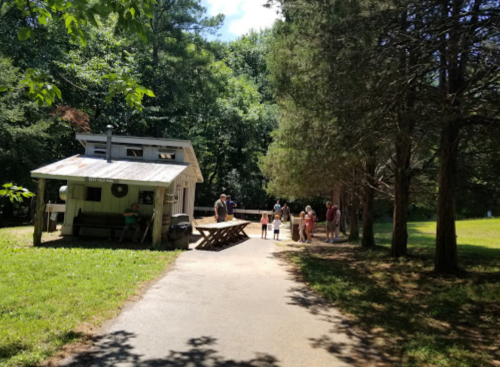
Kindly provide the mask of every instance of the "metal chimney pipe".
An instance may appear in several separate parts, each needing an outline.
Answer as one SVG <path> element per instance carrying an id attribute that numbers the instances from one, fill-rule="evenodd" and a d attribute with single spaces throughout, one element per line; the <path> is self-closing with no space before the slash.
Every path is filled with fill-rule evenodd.
<path id="1" fill-rule="evenodd" d="M 107 125 L 107 139 L 106 156 L 107 162 L 110 163 L 111 161 L 112 140 L 112 134 L 113 126 L 111 125 Z"/>

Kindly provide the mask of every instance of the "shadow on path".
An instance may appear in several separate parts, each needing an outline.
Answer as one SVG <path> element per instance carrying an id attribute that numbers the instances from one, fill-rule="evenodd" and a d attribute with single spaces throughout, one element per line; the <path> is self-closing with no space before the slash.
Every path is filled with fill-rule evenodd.
<path id="1" fill-rule="evenodd" d="M 134 348 L 128 342 L 137 336 L 133 333 L 122 331 L 117 331 L 95 339 L 96 347 L 87 352 L 74 356 L 71 361 L 63 366 L 70 367 L 108 367 L 122 365 L 137 367 L 249 367 L 279 367 L 278 360 L 272 355 L 257 352 L 255 358 L 247 361 L 237 361 L 225 358 L 219 355 L 215 347 L 217 343 L 217 339 L 210 336 L 202 336 L 198 338 L 189 339 L 186 343 L 186 350 L 180 351 L 174 351 L 170 350 L 164 358 L 150 359 L 141 359 L 142 356 L 134 352 Z"/>
<path id="2" fill-rule="evenodd" d="M 498 345 L 498 317 L 500 309 L 490 293 L 498 289 L 499 273 L 468 272 L 463 278 L 443 279 L 432 275 L 428 270 L 430 261 L 425 254 L 417 254 L 399 262 L 391 259 L 386 248 L 365 249 L 349 246 L 326 247 L 316 246 L 297 250 L 285 250 L 274 255 L 288 264 L 295 263 L 289 270 L 292 279 L 303 284 L 306 280 L 309 285 L 301 285 L 289 289 L 289 304 L 301 307 L 331 323 L 332 329 L 330 334 L 311 340 L 313 347 L 323 348 L 340 359 L 357 366 L 355 359 L 377 359 L 372 347 L 381 341 L 386 354 L 383 360 L 392 361 L 385 365 L 404 364 L 420 365 L 425 361 L 447 358 L 451 361 L 458 361 L 464 365 L 485 365 L 492 360 L 500 360 L 500 349 Z M 352 343 L 351 355 L 345 345 L 334 342 L 334 335 L 342 332 L 350 339 L 359 341 Z M 349 319 L 329 312 L 333 307 L 341 309 L 345 313 L 352 315 Z M 313 289 L 326 295 L 330 302 L 316 293 Z"/>

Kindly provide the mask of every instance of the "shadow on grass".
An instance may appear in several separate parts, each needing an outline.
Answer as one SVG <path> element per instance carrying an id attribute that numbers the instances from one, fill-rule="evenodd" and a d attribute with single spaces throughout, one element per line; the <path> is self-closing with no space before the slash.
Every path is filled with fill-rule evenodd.
<path id="1" fill-rule="evenodd" d="M 300 251 L 281 252 L 276 255 L 292 262 L 297 266 L 292 275 L 306 281 L 310 287 L 298 287 L 290 290 L 291 303 L 307 309 L 314 315 L 327 315 L 325 311 L 332 304 L 345 313 L 352 315 L 352 323 L 339 325 L 338 320 L 330 319 L 335 329 L 361 330 L 361 337 L 367 347 L 374 341 L 383 341 L 384 350 L 397 359 L 397 364 L 404 366 L 438 365 L 443 366 L 487 366 L 494 360 L 500 360 L 500 278 L 499 273 L 470 272 L 460 279 L 443 279 L 432 276 L 432 259 L 425 253 L 397 261 L 390 259 L 387 248 L 378 248 L 368 250 L 353 246 L 341 245 L 335 247 L 327 246 L 313 246 Z M 314 341 L 314 345 L 321 347 L 333 354 L 341 354 L 342 348 L 327 337 Z M 315 292 L 321 294 L 325 299 L 318 299 Z"/>
<path id="2" fill-rule="evenodd" d="M 186 341 L 186 347 L 182 350 L 177 351 L 169 350 L 163 358 L 148 359 L 136 352 L 131 340 L 137 337 L 134 333 L 123 331 L 117 331 L 96 339 L 96 346 L 90 351 L 75 356 L 71 361 L 62 364 L 62 366 L 73 367 L 88 367 L 92 366 L 107 367 L 115 366 L 124 363 L 131 366 L 156 367 L 183 367 L 187 366 L 200 367 L 279 367 L 278 360 L 272 355 L 257 352 L 255 358 L 245 361 L 238 361 L 231 359 L 227 359 L 220 355 L 216 349 L 217 339 L 210 336 L 202 336 L 197 338 L 193 338 Z M 165 349 L 168 350 L 168 345 L 165 345 Z"/>
<path id="3" fill-rule="evenodd" d="M 24 350 L 29 349 L 28 347 L 24 345 L 21 341 L 16 341 L 14 342 L 8 343 L 0 345 L 0 363 L 2 363 L 2 361 L 6 361 L 13 357 L 14 357 L 23 352 Z"/>
<path id="4" fill-rule="evenodd" d="M 169 251 L 172 250 L 166 243 L 158 246 L 153 246 L 148 241 L 143 244 L 139 243 L 134 243 L 131 241 L 125 241 L 121 244 L 118 239 L 111 240 L 105 238 L 87 237 L 60 236 L 45 241 L 40 245 L 36 247 L 41 248 L 67 248 L 90 249 L 116 249 L 139 250 Z M 190 240 L 191 243 L 199 240 L 200 236 L 193 236 Z"/>

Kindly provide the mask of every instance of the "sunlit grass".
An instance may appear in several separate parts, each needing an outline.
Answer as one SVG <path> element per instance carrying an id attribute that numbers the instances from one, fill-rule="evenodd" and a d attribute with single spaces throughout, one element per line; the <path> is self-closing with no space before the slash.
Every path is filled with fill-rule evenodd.
<path id="1" fill-rule="evenodd" d="M 98 243 L 94 243 L 95 247 L 89 248 L 69 244 L 64 247 L 46 247 L 34 248 L 29 246 L 32 230 L 20 229 L 0 229 L 0 323 L 0 366 L 33 366 L 58 351 L 63 345 L 77 340 L 83 336 L 78 327 L 85 323 L 96 326 L 106 319 L 113 316 L 124 302 L 136 292 L 141 283 L 154 279 L 176 258 L 178 252 L 161 252 L 145 250 L 133 250 L 106 248 L 100 248 Z"/>
<path id="2" fill-rule="evenodd" d="M 500 219 L 493 219 L 456 221 L 457 241 L 459 245 L 472 245 L 476 247 L 482 247 L 500 249 Z M 409 247 L 434 247 L 435 242 L 436 222 L 414 222 L 408 224 L 409 240 Z M 378 244 L 390 244 L 391 239 L 392 223 L 379 223 L 375 225 L 376 237 Z M 461 249 L 467 251 L 466 247 Z"/>
<path id="3" fill-rule="evenodd" d="M 390 258 L 388 248 L 390 244 L 391 224 L 376 224 L 376 243 L 383 246 L 367 250 L 354 245 L 318 246 L 307 248 L 302 252 L 292 250 L 286 254 L 298 267 L 311 287 L 344 312 L 351 315 L 358 327 L 365 330 L 373 339 L 386 341 L 380 347 L 395 359 L 389 364 L 397 366 L 444 366 L 448 367 L 487 366 L 500 364 L 500 219 L 463 221 L 457 222 L 460 266 L 467 272 L 459 278 L 439 278 L 432 273 L 436 223 L 409 223 L 409 257 L 396 260 Z"/>

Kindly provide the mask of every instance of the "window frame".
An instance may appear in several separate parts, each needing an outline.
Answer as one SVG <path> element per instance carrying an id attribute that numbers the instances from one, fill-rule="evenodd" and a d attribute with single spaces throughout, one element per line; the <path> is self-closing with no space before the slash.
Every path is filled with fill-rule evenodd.
<path id="1" fill-rule="evenodd" d="M 126 146 L 125 149 L 125 155 L 127 159 L 138 159 L 136 160 L 144 159 L 144 147 L 140 147 Z M 129 151 L 139 151 L 142 153 L 138 156 L 134 155 L 129 155 Z"/>
<path id="2" fill-rule="evenodd" d="M 85 201 L 90 202 L 102 202 L 102 187 L 95 187 L 87 186 L 87 193 Z M 97 201 L 97 191 L 98 193 L 99 198 Z M 94 191 L 92 194 L 90 193 L 93 191 Z"/>
<path id="3" fill-rule="evenodd" d="M 146 190 L 139 190 L 138 195 L 138 201 L 137 199 L 138 204 L 144 206 L 144 205 L 149 206 L 154 206 L 155 194 L 154 190 L 150 190 L 144 189 Z M 147 195 L 151 195 L 151 204 L 143 202 L 141 196 L 142 193 L 151 193 Z"/>
<path id="4" fill-rule="evenodd" d="M 175 161 L 177 152 L 176 151 L 175 149 L 168 149 L 162 148 L 164 149 L 158 149 L 157 152 L 158 156 L 158 160 L 163 161 Z M 170 158 L 162 157 L 162 155 L 169 155 L 172 157 Z"/>

